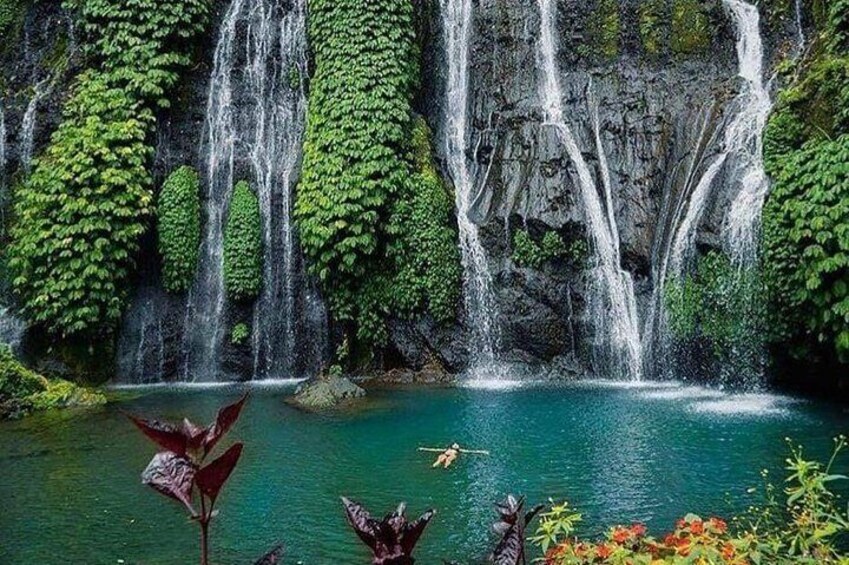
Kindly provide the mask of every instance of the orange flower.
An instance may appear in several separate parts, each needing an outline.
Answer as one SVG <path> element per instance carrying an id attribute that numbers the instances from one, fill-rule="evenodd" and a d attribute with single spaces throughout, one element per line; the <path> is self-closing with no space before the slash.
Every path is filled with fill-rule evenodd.
<path id="1" fill-rule="evenodd" d="M 612 540 L 618 544 L 622 544 L 627 541 L 631 536 L 631 532 L 627 529 L 621 527 L 617 527 L 612 534 Z"/>
<path id="2" fill-rule="evenodd" d="M 709 522 L 711 527 L 720 533 L 725 533 L 727 530 L 727 523 L 721 519 L 716 517 L 712 517 Z"/>
<path id="3" fill-rule="evenodd" d="M 690 525 L 690 532 L 696 535 L 701 535 L 704 531 L 704 523 L 700 520 L 694 520 Z"/>
<path id="4" fill-rule="evenodd" d="M 630 531 L 635 537 L 640 537 L 645 535 L 647 530 L 643 524 L 633 524 Z"/>
<path id="5" fill-rule="evenodd" d="M 598 546 L 596 552 L 597 557 L 603 559 L 607 559 L 612 553 L 612 549 L 603 543 L 602 545 Z"/>
<path id="6" fill-rule="evenodd" d="M 683 519 L 679 519 L 676 524 L 676 529 L 683 529 L 686 525 L 686 521 Z"/>
<path id="7" fill-rule="evenodd" d="M 724 544 L 722 551 L 722 556 L 724 560 L 728 561 L 732 561 L 735 556 L 735 550 L 733 546 L 730 542 Z"/>

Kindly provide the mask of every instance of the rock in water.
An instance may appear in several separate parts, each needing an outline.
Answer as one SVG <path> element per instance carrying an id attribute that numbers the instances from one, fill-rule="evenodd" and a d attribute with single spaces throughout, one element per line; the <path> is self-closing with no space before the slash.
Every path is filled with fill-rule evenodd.
<path id="1" fill-rule="evenodd" d="M 367 392 L 346 378 L 335 376 L 322 376 L 315 379 L 311 379 L 299 385 L 290 401 L 294 405 L 307 410 L 318 410 L 334 408 L 365 396 Z"/>

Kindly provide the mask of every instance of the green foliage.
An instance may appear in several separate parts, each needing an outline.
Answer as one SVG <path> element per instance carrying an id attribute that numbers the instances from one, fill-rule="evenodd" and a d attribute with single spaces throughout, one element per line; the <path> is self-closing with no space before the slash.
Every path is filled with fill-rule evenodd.
<path id="1" fill-rule="evenodd" d="M 619 4 L 619 0 L 598 0 L 596 7 L 588 23 L 588 29 L 590 36 L 590 46 L 600 54 L 602 58 L 613 59 L 619 54 L 620 42 L 621 20 Z"/>
<path id="2" fill-rule="evenodd" d="M 429 128 L 423 118 L 417 118 L 412 135 L 412 159 L 414 172 L 399 198 L 395 199 L 388 232 L 393 238 L 389 245 L 388 256 L 393 261 L 396 273 L 391 282 L 393 309 L 410 317 L 417 312 L 429 311 L 437 321 L 446 322 L 454 318 L 462 284 L 460 258 L 454 231 L 450 226 L 453 215 L 453 198 L 447 190 L 433 162 Z"/>
<path id="3" fill-rule="evenodd" d="M 839 358 L 849 361 L 849 133 L 833 141 L 812 140 L 801 149 L 770 160 L 774 187 L 764 211 L 764 259 L 770 299 L 775 315 L 771 326 L 774 341 L 798 345 L 797 355 L 808 354 L 807 345 L 820 342 L 832 348 Z"/>
<path id="4" fill-rule="evenodd" d="M 232 329 L 231 333 L 230 340 L 233 345 L 240 346 L 246 343 L 250 336 L 250 330 L 246 323 L 237 323 Z"/>
<path id="5" fill-rule="evenodd" d="M 764 269 L 771 311 L 770 338 L 797 357 L 815 357 L 822 354 L 849 362 L 849 202 L 849 60 L 845 47 L 849 14 L 843 1 L 822 5 L 818 21 L 824 27 L 811 49 L 811 55 L 803 64 L 797 81 L 782 91 L 765 133 L 764 151 L 765 163 L 774 185 L 764 210 L 763 245 Z"/>
<path id="6" fill-rule="evenodd" d="M 646 53 L 653 56 L 661 54 L 664 47 L 668 27 L 663 24 L 668 21 L 669 15 L 666 0 L 643 0 L 639 8 L 639 29 L 643 47 Z"/>
<path id="7" fill-rule="evenodd" d="M 575 238 L 568 247 L 560 234 L 553 230 L 546 231 L 539 244 L 534 240 L 528 231 L 520 229 L 514 233 L 513 242 L 512 259 L 518 266 L 535 269 L 539 269 L 547 262 L 557 259 L 567 259 L 574 263 L 579 264 L 585 261 L 587 254 L 586 242 Z"/>
<path id="8" fill-rule="evenodd" d="M 158 248 L 163 261 L 163 286 L 170 292 L 183 292 L 189 289 L 195 277 L 201 239 L 200 180 L 197 172 L 190 167 L 184 166 L 171 173 L 161 188 L 157 207 L 158 233 Z"/>
<path id="9" fill-rule="evenodd" d="M 752 507 L 747 515 L 734 518 L 732 528 L 722 519 L 715 517 L 704 519 L 694 514 L 688 514 L 678 521 L 673 531 L 660 538 L 649 537 L 643 524 L 610 527 L 601 540 L 586 540 L 574 536 L 583 516 L 564 504 L 552 504 L 551 509 L 540 516 L 540 525 L 530 541 L 541 548 L 543 556 L 539 561 L 549 565 L 589 565 L 594 564 L 673 565 L 696 564 L 728 565 L 761 564 L 782 565 L 837 565 L 849 562 L 849 556 L 845 552 L 845 540 L 849 530 L 849 514 L 833 490 L 836 482 L 846 480 L 846 476 L 835 473 L 833 468 L 837 458 L 846 446 L 846 438 L 836 438 L 834 453 L 827 464 L 805 459 L 801 448 L 791 448 L 791 456 L 787 459 L 786 500 L 782 509 L 774 496 L 775 488 L 767 485 L 767 497 L 764 508 Z"/>
<path id="10" fill-rule="evenodd" d="M 101 405 L 107 403 L 104 394 L 62 380 L 49 380 L 24 367 L 16 358 L 8 346 L 2 345 L 0 349 L 0 420 L 21 417 L 33 411 L 70 407 L 80 407 Z"/>
<path id="11" fill-rule="evenodd" d="M 414 123 L 411 104 L 419 74 L 413 3 L 396 0 L 378 0 L 366 3 L 355 0 L 311 0 L 309 32 L 316 70 L 311 80 L 309 114 L 304 146 L 304 164 L 294 212 L 311 272 L 319 279 L 335 320 L 344 324 L 364 347 L 382 343 L 386 336 L 385 319 L 394 313 L 408 315 L 428 307 L 438 319 L 451 318 L 459 289 L 459 259 L 447 243 L 452 240 L 450 198 L 430 161 L 428 133 L 422 122 Z"/>
<path id="12" fill-rule="evenodd" d="M 685 55 L 705 51 L 710 45 L 712 34 L 711 22 L 700 0 L 673 0 L 670 39 L 670 45 L 672 52 L 678 55 Z"/>
<path id="13" fill-rule="evenodd" d="M 146 167 L 151 151 L 145 140 L 154 116 L 121 88 L 112 87 L 100 73 L 89 72 L 81 76 L 65 108 L 63 122 L 53 136 L 46 153 L 37 160 L 33 175 L 17 190 L 15 204 L 16 222 L 11 230 L 12 242 L 8 250 L 9 267 L 14 276 L 13 283 L 29 319 L 63 335 L 95 332 L 104 326 L 110 327 L 119 320 L 126 293 L 126 282 L 151 205 L 150 178 Z"/>
<path id="14" fill-rule="evenodd" d="M 185 0 L 177 3 L 163 0 L 72 0 L 66 4 L 80 13 L 94 67 L 79 76 L 64 110 L 62 124 L 52 137 L 46 153 L 36 161 L 33 174 L 16 192 L 15 217 L 8 257 L 14 285 L 29 319 L 64 337 L 84 335 L 91 337 L 112 332 L 125 303 L 128 276 L 151 210 L 151 180 L 147 167 L 153 151 L 148 142 L 154 124 L 153 107 L 166 105 L 165 92 L 177 82 L 179 69 L 187 65 L 190 40 L 202 30 L 208 11 L 206 0 Z"/>
<path id="15" fill-rule="evenodd" d="M 154 101 L 161 106 L 168 106 L 167 92 L 178 82 L 180 70 L 191 64 L 192 40 L 204 31 L 210 10 L 209 0 L 181 0 L 177 2 L 170 0 L 70 0 L 66 3 L 77 9 L 82 17 L 84 30 L 88 36 L 89 51 L 102 62 L 102 70 L 113 80 L 121 84 L 140 99 Z"/>
<path id="16" fill-rule="evenodd" d="M 262 289 L 263 279 L 263 246 L 261 226 L 261 214 L 257 197 L 246 182 L 242 181 L 236 184 L 230 205 L 229 214 L 225 228 L 223 253 L 224 259 L 224 279 L 227 292 L 234 300 L 248 301 L 256 298 Z"/>
<path id="17" fill-rule="evenodd" d="M 745 343 L 760 334 L 764 316 L 760 278 L 754 269 L 740 271 L 733 266 L 727 256 L 714 250 L 699 258 L 695 273 L 680 280 L 669 280 L 664 289 L 664 304 L 672 333 L 680 340 L 705 339 L 712 345 L 715 356 L 721 358 L 731 353 L 733 346 Z"/>
<path id="18" fill-rule="evenodd" d="M 16 28 L 19 28 L 23 22 L 26 10 L 29 4 L 29 0 L 0 0 L 0 39 L 8 39 L 16 35 Z M 1 46 L 0 51 L 5 51 L 5 46 Z M 9 44 L 14 43 L 10 41 Z"/>

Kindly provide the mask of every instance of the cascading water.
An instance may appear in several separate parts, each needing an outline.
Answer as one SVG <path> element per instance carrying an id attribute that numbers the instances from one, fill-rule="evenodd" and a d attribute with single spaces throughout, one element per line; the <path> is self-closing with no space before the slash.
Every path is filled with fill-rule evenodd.
<path id="1" fill-rule="evenodd" d="M 461 255 L 464 273 L 464 300 L 470 337 L 469 345 L 471 362 L 470 374 L 474 379 L 501 378 L 503 370 L 498 365 L 496 357 L 499 342 L 498 309 L 486 253 L 481 241 L 478 227 L 470 218 L 475 198 L 476 178 L 466 154 L 468 143 L 469 54 L 472 20 L 472 0 L 441 0 L 446 58 L 448 63 L 448 73 L 445 102 L 444 144 L 448 170 L 454 183 Z"/>
<path id="2" fill-rule="evenodd" d="M 556 10 L 556 0 L 538 0 L 541 16 L 539 47 L 539 58 L 541 78 L 540 92 L 546 125 L 554 128 L 577 172 L 580 197 L 593 250 L 593 267 L 589 275 L 591 308 L 595 322 L 595 356 L 603 375 L 638 380 L 642 377 L 642 354 L 637 309 L 632 277 L 620 266 L 620 242 L 614 214 L 609 175 L 606 169 L 606 159 L 601 141 L 597 105 L 593 99 L 590 104 L 593 115 L 593 129 L 599 156 L 604 197 L 600 197 L 599 192 L 588 165 L 564 117 L 556 56 L 557 46 L 554 33 Z"/>
<path id="3" fill-rule="evenodd" d="M 280 0 L 233 0 L 224 17 L 214 59 L 214 65 L 209 88 L 203 150 L 206 160 L 207 212 L 198 279 L 190 294 L 187 314 L 185 379 L 214 381 L 219 370 L 221 349 L 226 327 L 226 298 L 223 279 L 223 246 L 224 226 L 234 181 L 241 175 L 250 180 L 260 202 L 265 259 L 263 291 L 254 308 L 253 330 L 254 370 L 255 377 L 280 376 L 293 369 L 295 341 L 294 279 L 296 275 L 296 253 L 290 214 L 292 189 L 298 173 L 306 103 L 304 81 L 306 74 L 306 0 L 287 2 Z"/>
<path id="4" fill-rule="evenodd" d="M 33 95 L 28 104 L 23 117 L 21 125 L 20 138 L 20 164 L 22 168 L 26 173 L 30 172 L 34 148 L 34 135 L 37 118 L 38 106 L 44 98 L 49 93 L 48 80 L 39 82 L 35 85 Z"/>
<path id="5" fill-rule="evenodd" d="M 6 225 L 6 208 L 8 204 L 7 153 L 7 133 L 3 100 L 0 98 L 0 233 L 5 233 Z M 25 331 L 26 327 L 25 323 L 14 315 L 7 306 L 0 305 L 0 343 L 10 345 L 14 350 L 18 347 Z"/>
<path id="6" fill-rule="evenodd" d="M 724 234 L 727 250 L 734 264 L 741 268 L 755 266 L 757 259 L 757 244 L 761 213 L 769 186 L 762 159 L 763 133 L 773 104 L 763 80 L 763 49 L 757 8 L 741 0 L 722 0 L 737 29 L 738 76 L 741 80 L 740 90 L 729 106 L 731 112 L 722 131 L 720 150 L 705 169 L 692 191 L 683 194 L 672 220 L 672 234 L 667 241 L 655 272 L 655 288 L 652 301 L 651 327 L 661 327 L 656 338 L 653 330 L 648 338 L 647 347 L 667 347 L 670 337 L 663 302 L 667 283 L 684 278 L 696 255 L 696 241 L 699 227 L 709 204 L 718 192 L 728 193 L 731 200 L 725 219 Z M 743 288 L 734 287 L 727 292 L 745 292 Z"/>
<path id="7" fill-rule="evenodd" d="M 729 130 L 730 144 L 735 156 L 732 178 L 740 185 L 726 219 L 725 231 L 728 247 L 732 258 L 737 265 L 752 266 L 757 260 L 757 246 L 762 212 L 769 187 L 763 161 L 763 133 L 772 108 L 772 101 L 763 80 L 763 64 L 764 52 L 760 33 L 759 14 L 756 7 L 740 0 L 723 0 L 737 24 L 738 33 L 737 50 L 740 63 L 740 76 L 744 82 L 741 104 L 740 119 L 734 122 Z"/>

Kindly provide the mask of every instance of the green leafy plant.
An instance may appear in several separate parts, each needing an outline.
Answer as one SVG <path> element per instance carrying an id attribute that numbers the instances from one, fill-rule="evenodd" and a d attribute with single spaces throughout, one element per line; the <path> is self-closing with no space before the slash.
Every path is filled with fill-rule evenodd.
<path id="1" fill-rule="evenodd" d="M 78 13 L 84 33 L 91 68 L 79 76 L 63 111 L 63 120 L 44 154 L 36 160 L 33 173 L 15 193 L 15 218 L 8 254 L 13 283 L 29 319 L 59 336 L 92 339 L 113 333 L 126 300 L 129 275 L 152 209 L 151 178 L 147 167 L 153 151 L 148 141 L 155 122 L 153 108 L 167 105 L 166 93 L 178 81 L 180 69 L 188 65 L 192 39 L 204 28 L 209 10 L 206 0 L 187 0 L 177 3 L 160 0 L 71 0 L 65 5 Z"/>
<path id="2" fill-rule="evenodd" d="M 600 53 L 600 58 L 613 59 L 619 54 L 620 44 L 621 21 L 619 0 L 598 0 L 595 10 L 591 15 L 588 24 L 588 30 L 590 37 L 587 47 L 591 47 L 592 51 L 587 50 L 586 53 Z"/>
<path id="3" fill-rule="evenodd" d="M 391 0 L 363 3 L 357 0 L 313 0 L 310 5 L 309 35 L 316 69 L 310 83 L 310 104 L 305 137 L 303 170 L 295 205 L 295 216 L 311 273 L 317 277 L 326 295 L 332 316 L 354 341 L 352 359 L 368 358 L 372 347 L 381 345 L 386 339 L 385 319 L 393 315 L 412 316 L 427 308 L 439 319 L 451 317 L 459 290 L 459 258 L 448 242 L 453 241 L 450 198 L 430 161 L 428 133 L 423 123 L 414 119 L 411 103 L 419 77 L 419 57 L 413 4 Z"/>
<path id="4" fill-rule="evenodd" d="M 557 259 L 567 259 L 576 264 L 581 264 L 586 259 L 587 253 L 586 242 L 580 239 L 575 239 L 567 246 L 562 237 L 557 231 L 550 230 L 545 233 L 539 243 L 535 241 L 527 230 L 519 229 L 514 233 L 513 242 L 512 259 L 518 266 L 536 269 L 541 268 L 545 263 Z"/>
<path id="5" fill-rule="evenodd" d="M 673 0 L 670 36 L 670 45 L 672 52 L 678 55 L 685 55 L 705 51 L 710 45 L 713 31 L 710 20 L 701 2 L 697 0 Z"/>
<path id="6" fill-rule="evenodd" d="M 668 4 L 663 0 L 643 0 L 639 9 L 639 24 L 640 34 L 644 50 L 648 54 L 654 56 L 662 53 L 668 30 L 669 13 L 667 8 Z"/>
<path id="7" fill-rule="evenodd" d="M 224 279 L 227 292 L 234 300 L 248 301 L 257 297 L 262 289 L 263 279 L 263 248 L 261 226 L 261 214 L 257 197 L 245 181 L 236 184 L 231 201 L 229 213 L 224 234 Z"/>
<path id="8" fill-rule="evenodd" d="M 246 323 L 237 323 L 232 329 L 231 333 L 230 340 L 233 345 L 240 346 L 246 343 L 250 336 L 250 330 Z"/>
<path id="9" fill-rule="evenodd" d="M 164 183 L 160 191 L 157 208 L 158 234 L 158 247 L 163 263 L 163 285 L 169 292 L 183 292 L 189 289 L 196 275 L 201 239 L 200 180 L 197 172 L 190 167 L 184 166 L 173 172 Z"/>

